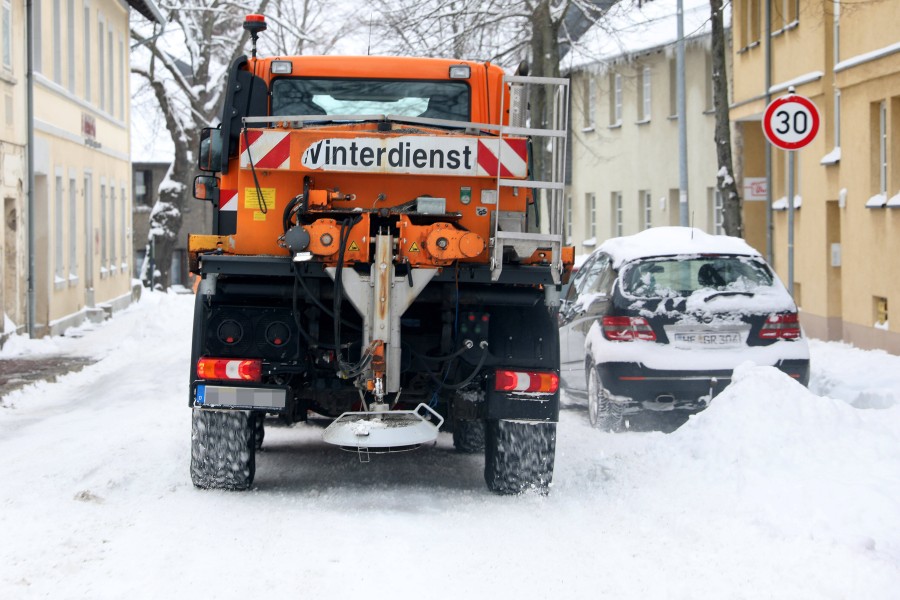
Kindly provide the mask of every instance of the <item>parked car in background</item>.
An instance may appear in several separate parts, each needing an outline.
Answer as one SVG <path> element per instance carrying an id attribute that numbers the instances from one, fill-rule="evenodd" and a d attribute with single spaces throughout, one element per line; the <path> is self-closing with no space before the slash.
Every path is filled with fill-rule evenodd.
<path id="1" fill-rule="evenodd" d="M 609 430 L 621 429 L 626 415 L 650 411 L 675 411 L 685 416 L 701 410 L 730 383 L 733 369 L 744 361 L 774 366 L 806 386 L 809 379 L 809 348 L 799 323 L 796 303 L 760 254 L 739 238 L 709 235 L 697 229 L 681 227 L 659 227 L 630 236 L 610 239 L 597 248 L 573 277 L 562 300 L 559 313 L 562 384 L 570 395 L 586 397 L 591 424 Z"/>

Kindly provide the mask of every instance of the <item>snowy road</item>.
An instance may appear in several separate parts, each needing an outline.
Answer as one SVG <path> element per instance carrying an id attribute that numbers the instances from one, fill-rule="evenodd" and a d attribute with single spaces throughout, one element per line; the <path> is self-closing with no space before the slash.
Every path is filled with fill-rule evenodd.
<path id="1" fill-rule="evenodd" d="M 0 598 L 452 598 L 867 598 L 896 598 L 900 583 L 900 357 L 814 342 L 812 390 L 837 399 L 812 394 L 774 370 L 746 367 L 711 408 L 674 433 L 607 434 L 590 429 L 582 409 L 562 411 L 552 496 L 495 497 L 482 485 L 482 458 L 455 454 L 446 433 L 435 446 L 407 454 L 376 457 L 368 464 L 320 442 L 320 427 L 269 428 L 252 491 L 240 494 L 194 490 L 188 477 L 190 416 L 186 400 L 192 296 L 156 294 L 80 337 L 37 341 L 12 339 L 2 354 L 28 356 L 64 352 L 101 357 L 99 362 L 56 382 L 32 385 L 0 399 Z"/>

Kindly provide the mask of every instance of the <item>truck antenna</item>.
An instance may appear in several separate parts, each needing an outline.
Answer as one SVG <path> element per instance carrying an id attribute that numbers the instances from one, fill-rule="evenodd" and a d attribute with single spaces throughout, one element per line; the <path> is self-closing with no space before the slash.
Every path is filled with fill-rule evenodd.
<path id="1" fill-rule="evenodd" d="M 257 43 L 259 34 L 266 30 L 267 26 L 264 15 L 258 14 L 250 14 L 245 17 L 243 28 L 250 33 L 252 42 L 252 58 L 257 58 Z"/>

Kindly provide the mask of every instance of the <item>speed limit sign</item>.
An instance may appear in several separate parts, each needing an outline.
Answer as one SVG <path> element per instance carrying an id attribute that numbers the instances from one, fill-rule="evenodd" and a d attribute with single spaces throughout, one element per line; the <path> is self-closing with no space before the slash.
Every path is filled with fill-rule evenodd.
<path id="1" fill-rule="evenodd" d="M 773 100 L 767 107 L 764 114 L 763 123 L 764 133 L 770 143 L 785 150 L 794 150 L 804 147 L 812 141 L 818 132 L 820 121 L 818 110 L 813 102 L 806 97 L 794 94 L 790 94 Z"/>

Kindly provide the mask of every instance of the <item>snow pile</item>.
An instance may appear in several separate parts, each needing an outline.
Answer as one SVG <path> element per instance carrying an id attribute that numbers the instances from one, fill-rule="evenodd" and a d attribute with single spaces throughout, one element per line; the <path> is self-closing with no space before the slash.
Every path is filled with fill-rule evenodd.
<path id="1" fill-rule="evenodd" d="M 810 389 L 813 393 L 843 400 L 852 406 L 862 409 L 882 409 L 900 405 L 900 357 L 880 350 L 863 351 L 845 343 L 810 340 L 811 362 L 811 372 Z"/>
<path id="2" fill-rule="evenodd" d="M 760 256 L 759 252 L 752 248 L 742 238 L 720 235 L 712 235 L 695 228 L 671 226 L 672 227 L 653 227 L 632 235 L 609 239 L 602 244 L 595 252 L 606 252 L 612 256 L 615 269 L 629 261 L 639 258 L 664 255 L 669 256 L 682 255 L 687 256 L 703 254 L 724 254 Z"/>

